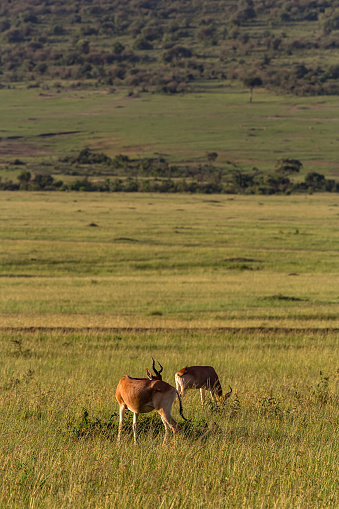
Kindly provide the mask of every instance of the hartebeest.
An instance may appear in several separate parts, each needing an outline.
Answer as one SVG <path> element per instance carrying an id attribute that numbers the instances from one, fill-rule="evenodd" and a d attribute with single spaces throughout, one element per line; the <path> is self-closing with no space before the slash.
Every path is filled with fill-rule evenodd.
<path id="1" fill-rule="evenodd" d="M 175 380 L 178 393 L 183 396 L 187 389 L 200 389 L 201 400 L 202 406 L 204 403 L 206 390 L 210 391 L 212 397 L 215 402 L 220 404 L 220 399 L 224 400 L 230 397 L 232 392 L 232 387 L 229 393 L 223 394 L 219 378 L 214 368 L 210 366 L 190 366 L 182 369 L 175 374 Z"/>
<path id="2" fill-rule="evenodd" d="M 120 444 L 123 422 L 126 408 L 133 412 L 133 426 L 134 442 L 136 445 L 137 439 L 137 421 L 139 413 L 147 413 L 155 410 L 159 413 L 165 428 L 165 435 L 163 443 L 165 443 L 168 437 L 170 428 L 175 436 L 178 428 L 178 424 L 171 415 L 171 408 L 176 397 L 178 394 L 180 415 L 186 420 L 183 414 L 181 399 L 179 393 L 174 387 L 163 381 L 161 375 L 163 368 L 159 362 L 160 370 L 156 371 L 154 358 L 152 358 L 154 375 L 147 369 L 146 371 L 148 378 L 143 379 L 133 378 L 126 375 L 120 379 L 116 392 L 116 397 L 120 407 L 120 418 L 117 442 Z"/>

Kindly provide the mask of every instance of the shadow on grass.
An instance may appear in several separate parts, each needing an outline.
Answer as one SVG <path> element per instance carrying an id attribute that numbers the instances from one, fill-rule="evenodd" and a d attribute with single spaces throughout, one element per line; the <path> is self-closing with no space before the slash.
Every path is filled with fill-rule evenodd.
<path id="1" fill-rule="evenodd" d="M 298 390 L 294 387 L 290 388 L 287 403 L 280 393 L 280 398 L 271 394 L 258 394 L 249 399 L 241 399 L 236 392 L 232 400 L 223 401 L 221 405 L 217 405 L 212 401 L 208 400 L 205 404 L 205 415 L 199 419 L 192 418 L 186 421 L 179 420 L 178 425 L 178 435 L 185 439 L 202 443 L 211 437 L 221 435 L 225 438 L 248 438 L 249 434 L 253 435 L 253 429 L 250 433 L 250 422 L 263 423 L 263 431 L 258 433 L 259 438 L 263 439 L 279 437 L 283 430 L 272 428 L 269 433 L 266 427 L 268 422 L 272 422 L 275 427 L 283 422 L 299 422 L 302 429 L 304 420 L 309 420 L 310 409 L 316 412 L 323 412 L 328 403 L 337 408 L 338 396 L 334 390 L 339 379 L 339 370 L 331 375 L 326 375 L 320 371 L 320 378 L 317 384 L 313 389 L 308 387 Z M 118 432 L 119 417 L 116 411 L 108 417 L 101 417 L 91 416 L 87 408 L 82 408 L 79 415 L 68 421 L 65 432 L 75 439 L 91 439 L 97 437 L 104 438 L 112 442 L 116 440 Z M 164 426 L 160 417 L 155 411 L 148 414 L 139 414 L 137 429 L 138 437 L 146 436 L 153 438 L 164 436 Z M 124 435 L 133 439 L 133 431 L 132 427 L 133 417 L 132 412 L 126 412 L 123 429 Z M 234 422 L 228 429 L 223 430 L 213 419 L 223 422 Z M 17 382 L 12 380 L 8 387 L 14 387 Z M 334 386 L 330 388 L 330 382 Z"/>
<path id="2" fill-rule="evenodd" d="M 79 416 L 69 421 L 66 428 L 66 432 L 75 439 L 90 439 L 96 437 L 102 437 L 112 441 L 116 440 L 118 431 L 119 415 L 115 412 L 107 418 L 102 418 L 91 416 L 86 408 L 83 408 Z M 195 440 L 206 438 L 212 434 L 221 432 L 220 427 L 214 422 L 208 424 L 204 418 L 199 421 L 188 420 L 178 423 L 178 433 L 185 438 Z M 160 417 L 155 411 L 149 415 L 139 415 L 138 422 L 138 436 L 140 437 L 145 434 L 150 435 L 154 438 L 164 434 L 164 426 Z M 123 431 L 125 435 L 133 437 L 133 432 L 132 428 L 133 416 L 132 412 L 125 415 Z"/>

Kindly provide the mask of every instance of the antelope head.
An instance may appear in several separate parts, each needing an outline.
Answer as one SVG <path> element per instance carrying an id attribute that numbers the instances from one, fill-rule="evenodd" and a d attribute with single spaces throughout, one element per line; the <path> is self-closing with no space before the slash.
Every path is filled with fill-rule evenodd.
<path id="1" fill-rule="evenodd" d="M 155 362 L 153 358 L 152 359 L 153 363 L 152 364 L 152 368 L 155 374 L 155 375 L 152 374 L 148 368 L 146 371 L 147 375 L 150 380 L 162 380 L 162 376 L 161 374 L 163 370 L 163 369 L 162 365 L 158 362 L 160 368 L 159 372 L 155 367 Z"/>

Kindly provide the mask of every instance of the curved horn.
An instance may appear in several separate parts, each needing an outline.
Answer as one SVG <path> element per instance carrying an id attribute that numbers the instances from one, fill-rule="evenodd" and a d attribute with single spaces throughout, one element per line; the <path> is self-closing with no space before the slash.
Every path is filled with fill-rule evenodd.
<path id="1" fill-rule="evenodd" d="M 152 366 L 153 370 L 156 375 L 160 375 L 163 370 L 163 368 L 159 362 L 158 363 L 161 369 L 159 370 L 161 371 L 157 371 L 155 367 L 155 362 L 152 356 L 153 365 L 152 363 Z"/>

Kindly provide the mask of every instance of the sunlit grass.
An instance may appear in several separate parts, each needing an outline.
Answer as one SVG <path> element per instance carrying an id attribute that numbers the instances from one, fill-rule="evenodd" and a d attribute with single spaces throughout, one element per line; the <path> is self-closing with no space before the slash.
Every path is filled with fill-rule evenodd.
<path id="1" fill-rule="evenodd" d="M 338 276 L 311 275 L 289 276 L 283 274 L 252 272 L 226 272 L 215 275 L 205 274 L 197 276 L 130 276 L 95 278 L 9 278 L 3 279 L 0 303 L 2 312 L 2 322 L 5 327 L 21 322 L 28 326 L 59 326 L 66 325 L 110 327 L 139 325 L 190 326 L 249 326 L 254 323 L 258 325 L 277 325 L 282 322 L 291 324 L 304 321 L 306 328 L 310 324 L 327 327 L 338 326 L 337 308 L 338 304 L 337 290 L 339 282 Z"/>
<path id="2" fill-rule="evenodd" d="M 140 507 L 149 503 L 171 507 L 268 507 L 336 507 L 338 503 L 338 443 L 336 439 L 338 414 L 338 339 L 336 333 L 318 332 L 178 332 L 172 333 L 161 332 L 79 333 L 1 333 L 2 356 L 0 394 L 2 446 L 0 450 L 1 471 L 0 496 L 4 507 Z M 117 382 L 124 373 L 143 377 L 147 367 L 151 368 L 151 355 L 164 365 L 164 379 L 173 384 L 175 371 L 189 363 L 206 363 L 214 365 L 219 373 L 223 387 L 232 386 L 233 396 L 222 409 L 213 408 L 208 397 L 205 409 L 201 409 L 198 391 L 190 391 L 183 400 L 184 412 L 191 420 L 185 425 L 179 415 L 177 402 L 173 407 L 173 414 L 179 423 L 179 434 L 176 443 L 162 447 L 163 427 L 154 413 L 141 417 L 139 424 L 139 444 L 134 448 L 130 427 L 126 424 L 121 447 L 116 448 L 117 406 L 114 393 Z"/>
<path id="3" fill-rule="evenodd" d="M 171 327 L 275 326 L 338 327 L 338 259 L 339 239 L 337 222 L 339 201 L 335 195 L 288 197 L 229 197 L 125 195 L 111 196 L 47 193 L 2 193 L 3 210 L 1 234 L 0 312 L 3 326 L 96 326 L 102 327 L 157 326 Z"/>

